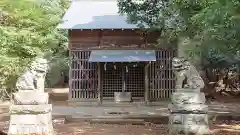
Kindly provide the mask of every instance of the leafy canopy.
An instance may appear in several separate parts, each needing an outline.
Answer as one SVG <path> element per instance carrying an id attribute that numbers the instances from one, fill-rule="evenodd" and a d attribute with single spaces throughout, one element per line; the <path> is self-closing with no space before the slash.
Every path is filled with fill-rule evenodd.
<path id="1" fill-rule="evenodd" d="M 56 26 L 59 22 L 63 13 L 68 5 L 68 2 L 65 0 L 1 0 L 0 3 L 0 54 L 0 92 L 7 90 L 11 90 L 15 88 L 15 83 L 16 79 L 26 66 L 29 61 L 33 58 L 39 55 L 47 54 L 58 55 L 63 55 L 65 52 L 67 47 L 65 43 L 67 42 L 66 32 L 57 30 Z"/>
<path id="2" fill-rule="evenodd" d="M 214 52 L 217 56 L 214 58 L 221 57 L 232 59 L 239 59 L 239 56 L 235 56 L 240 49 L 240 1 L 236 0 L 118 0 L 118 4 L 119 8 L 121 14 L 127 14 L 128 19 L 131 23 L 135 23 L 142 27 L 147 26 L 154 29 L 161 29 L 164 37 L 171 41 L 175 41 L 180 39 L 178 38 L 185 38 L 190 40 L 190 48 L 192 48 L 192 51 L 199 51 L 205 57 L 214 57 L 210 55 Z"/>

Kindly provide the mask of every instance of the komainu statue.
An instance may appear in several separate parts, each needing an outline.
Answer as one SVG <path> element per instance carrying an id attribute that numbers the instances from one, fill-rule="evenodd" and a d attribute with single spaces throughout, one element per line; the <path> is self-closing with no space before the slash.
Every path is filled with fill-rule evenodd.
<path id="1" fill-rule="evenodd" d="M 200 75 L 199 74 L 196 68 L 188 61 L 185 58 L 181 57 L 174 57 L 172 61 L 172 65 L 177 79 L 176 85 L 176 89 L 181 88 L 198 89 L 202 89 L 204 86 L 204 82 Z"/>
<path id="2" fill-rule="evenodd" d="M 48 63 L 46 59 L 41 58 L 37 58 L 27 69 L 25 73 L 18 78 L 16 85 L 19 91 L 13 94 L 11 105 L 9 109 L 10 119 L 9 126 L 8 135 L 54 135 L 55 133 L 53 128 L 52 119 L 52 104 L 48 104 L 49 94 L 44 92 L 44 82 L 46 73 L 48 69 Z"/>
<path id="3" fill-rule="evenodd" d="M 168 107 L 170 112 L 169 121 L 169 135 L 177 135 L 181 134 L 188 135 L 192 134 L 195 135 L 210 135 L 211 131 L 209 129 L 208 114 L 208 105 L 205 104 L 206 100 L 205 95 L 201 90 L 204 86 L 204 82 L 197 71 L 197 70 L 190 62 L 185 59 L 181 57 L 175 57 L 172 61 L 172 65 L 174 69 L 176 77 L 176 90 L 173 92 L 171 97 L 171 101 Z"/>
<path id="4" fill-rule="evenodd" d="M 48 63 L 46 59 L 41 58 L 37 58 L 27 69 L 26 72 L 19 77 L 16 84 L 17 89 L 20 91 L 32 90 L 38 92 L 44 92 L 44 82 L 45 78 L 48 68 Z"/>

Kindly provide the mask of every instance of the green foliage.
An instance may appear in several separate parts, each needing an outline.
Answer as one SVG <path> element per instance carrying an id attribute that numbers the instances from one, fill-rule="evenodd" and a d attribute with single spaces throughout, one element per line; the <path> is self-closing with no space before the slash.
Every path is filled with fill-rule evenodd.
<path id="1" fill-rule="evenodd" d="M 65 52 L 67 48 L 66 43 L 67 42 L 66 31 L 60 31 L 56 29 L 56 26 L 59 22 L 68 4 L 66 0 L 0 0 L 0 53 L 0 92 L 5 91 L 11 91 L 15 89 L 15 85 L 16 79 L 30 61 L 34 58 L 39 55 L 48 54 L 52 57 L 59 57 L 63 58 L 67 56 L 65 56 Z"/>
<path id="2" fill-rule="evenodd" d="M 119 8 L 121 14 L 127 14 L 130 22 L 138 24 L 142 27 L 147 26 L 151 28 L 157 29 L 161 29 L 164 37 L 171 41 L 176 41 L 180 38 L 186 38 L 192 40 L 187 48 L 191 48 L 192 50 L 188 50 L 191 54 L 194 53 L 199 54 L 207 60 L 209 60 L 209 57 L 214 57 L 210 55 L 212 52 L 217 53 L 214 55 L 220 55 L 217 57 L 224 57 L 229 60 L 236 59 L 236 55 L 240 48 L 240 15 L 239 17 L 240 9 L 240 2 L 237 0 L 154 0 L 150 1 L 146 0 L 138 0 L 138 2 L 133 2 L 137 0 L 118 0 Z"/>
<path id="3" fill-rule="evenodd" d="M 54 55 L 56 56 L 52 57 L 50 62 L 51 64 L 51 68 L 47 74 L 46 76 L 45 87 L 51 88 L 49 87 L 54 87 L 54 85 L 56 85 L 61 78 L 62 80 L 61 72 L 65 72 L 65 73 L 67 72 L 68 74 L 68 66 L 69 58 L 67 57 L 62 56 L 64 55 Z"/>

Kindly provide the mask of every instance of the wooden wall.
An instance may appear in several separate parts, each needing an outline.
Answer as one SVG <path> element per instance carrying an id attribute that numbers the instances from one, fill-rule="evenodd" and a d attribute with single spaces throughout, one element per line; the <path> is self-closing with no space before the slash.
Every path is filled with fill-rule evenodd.
<path id="1" fill-rule="evenodd" d="M 131 49 L 152 48 L 153 48 L 152 44 L 156 43 L 157 40 L 160 36 L 160 32 L 150 32 L 147 34 L 139 30 L 132 30 L 128 29 L 130 30 L 69 30 L 69 50 L 82 49 Z"/>

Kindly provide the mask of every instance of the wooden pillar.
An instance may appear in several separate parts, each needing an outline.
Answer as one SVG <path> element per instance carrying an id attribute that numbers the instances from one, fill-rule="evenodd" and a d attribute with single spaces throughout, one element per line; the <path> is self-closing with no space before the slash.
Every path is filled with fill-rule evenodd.
<path id="1" fill-rule="evenodd" d="M 125 68 L 123 62 L 121 67 L 122 69 L 122 75 L 121 73 L 122 77 L 122 92 L 125 92 L 126 91 L 126 87 L 125 74 Z"/>
<path id="2" fill-rule="evenodd" d="M 102 89 L 101 84 L 102 86 L 101 81 L 101 66 L 99 62 L 97 64 L 98 69 L 97 67 L 98 71 L 97 74 L 98 72 L 98 102 L 101 103 L 102 103 Z"/>
<path id="3" fill-rule="evenodd" d="M 149 86 L 149 81 L 148 68 L 150 64 L 149 62 L 146 66 L 145 64 L 144 72 L 145 78 L 145 86 L 144 84 L 145 88 L 145 103 L 148 103 L 149 101 L 149 88 L 148 90 Z"/>
<path id="4" fill-rule="evenodd" d="M 68 98 L 68 100 L 72 100 L 72 78 L 73 80 L 72 75 L 72 65 L 71 63 L 69 66 L 69 80 L 68 81 L 69 85 L 68 83 L 69 87 Z M 70 55 L 69 60 L 72 64 L 73 61 L 72 57 L 72 53 L 70 49 L 69 51 L 69 57 Z"/>

